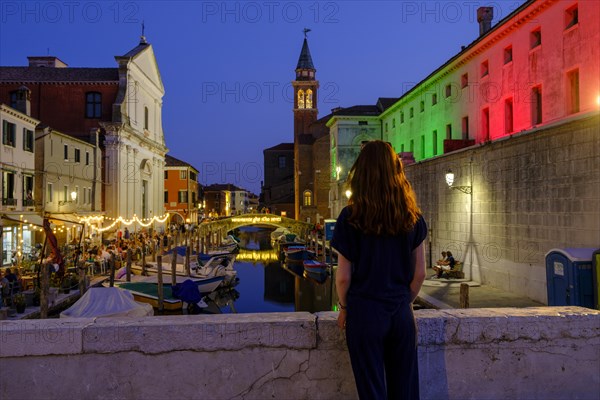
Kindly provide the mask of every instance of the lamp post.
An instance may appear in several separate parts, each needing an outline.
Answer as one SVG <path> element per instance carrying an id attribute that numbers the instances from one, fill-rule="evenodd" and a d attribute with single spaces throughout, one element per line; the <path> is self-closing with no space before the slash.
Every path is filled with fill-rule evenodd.
<path id="1" fill-rule="evenodd" d="M 446 172 L 445 177 L 446 183 L 450 189 L 458 190 L 470 196 L 469 207 L 470 207 L 468 217 L 469 215 L 469 241 L 467 244 L 468 247 L 470 243 L 473 243 L 473 195 L 472 186 L 454 186 L 455 175 L 450 169 Z M 473 251 L 470 251 L 470 263 L 471 269 L 473 265 Z M 471 177 L 473 176 L 472 165 L 472 159 L 469 164 L 470 166 L 470 171 Z"/>
<path id="2" fill-rule="evenodd" d="M 464 193 L 468 194 L 472 194 L 472 186 L 455 186 L 453 185 L 455 176 L 453 172 L 450 170 L 448 170 L 445 175 L 446 182 L 449 188 L 451 189 L 458 190 Z"/>
<path id="3" fill-rule="evenodd" d="M 76 202 L 77 198 L 77 191 L 73 190 L 70 194 L 70 199 L 72 200 L 67 200 L 59 201 L 59 207 L 68 203 L 72 203 Z"/>

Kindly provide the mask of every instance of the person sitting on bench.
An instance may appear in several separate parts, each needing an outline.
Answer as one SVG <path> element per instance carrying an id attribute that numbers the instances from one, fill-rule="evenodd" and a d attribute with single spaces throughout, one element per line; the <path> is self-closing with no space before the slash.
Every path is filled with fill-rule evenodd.
<path id="1" fill-rule="evenodd" d="M 447 265 L 447 253 L 446 251 L 442 251 L 441 253 L 442 257 L 441 259 L 437 260 L 436 266 Z"/>
<path id="2" fill-rule="evenodd" d="M 451 252 L 447 250 L 446 254 L 446 258 L 447 257 L 445 262 L 439 262 L 437 266 L 433 266 L 434 271 L 436 271 L 436 277 L 438 278 L 442 278 L 443 273 L 446 271 L 452 270 L 455 266 L 456 262 Z M 443 252 L 442 255 L 444 254 Z"/>

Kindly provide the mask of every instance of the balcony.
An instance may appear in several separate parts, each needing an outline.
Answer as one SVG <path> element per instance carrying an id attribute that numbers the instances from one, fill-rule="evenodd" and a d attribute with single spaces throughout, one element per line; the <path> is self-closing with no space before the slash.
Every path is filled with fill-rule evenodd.
<path id="1" fill-rule="evenodd" d="M 17 204 L 17 199 L 15 198 L 2 198 L 2 205 L 5 206 L 16 206 Z"/>
<path id="2" fill-rule="evenodd" d="M 22 202 L 23 207 L 34 207 L 34 200 L 32 199 L 23 199 Z"/>

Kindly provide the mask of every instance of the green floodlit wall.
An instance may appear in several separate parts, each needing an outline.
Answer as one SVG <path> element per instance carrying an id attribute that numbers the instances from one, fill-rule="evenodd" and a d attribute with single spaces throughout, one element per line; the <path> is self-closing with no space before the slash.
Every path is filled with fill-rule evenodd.
<path id="1" fill-rule="evenodd" d="M 600 104 L 600 94 L 598 90 L 600 83 L 598 47 L 600 40 L 600 3 L 590 1 L 572 2 L 577 5 L 579 18 L 576 24 L 565 27 L 565 3 L 541 0 L 532 3 L 494 28 L 489 34 L 479 38 L 468 47 L 421 82 L 401 82 L 407 94 L 381 115 L 384 138 L 391 142 L 397 152 L 413 152 L 416 162 L 443 154 L 444 139 L 470 139 L 479 144 L 555 123 L 579 114 L 598 111 Z M 543 34 L 543 44 L 532 47 L 530 42 L 531 28 L 539 26 Z M 451 133 L 446 130 L 451 125 Z"/>

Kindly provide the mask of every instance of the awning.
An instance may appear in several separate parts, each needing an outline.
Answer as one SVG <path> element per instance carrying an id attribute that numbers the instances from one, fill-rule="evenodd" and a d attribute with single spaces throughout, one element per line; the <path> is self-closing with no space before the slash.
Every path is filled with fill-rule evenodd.
<path id="1" fill-rule="evenodd" d="M 75 224 L 80 225 L 84 225 L 84 223 L 80 222 L 80 218 L 77 214 L 71 213 L 63 213 L 65 214 L 57 213 L 47 213 L 46 216 L 51 222 L 59 222 Z"/>
<path id="2" fill-rule="evenodd" d="M 43 218 L 39 214 L 23 212 L 9 212 L 0 214 L 0 218 L 3 222 L 2 225 L 25 224 L 31 224 L 42 227 L 43 223 Z"/>

